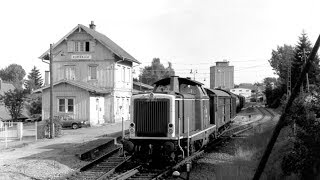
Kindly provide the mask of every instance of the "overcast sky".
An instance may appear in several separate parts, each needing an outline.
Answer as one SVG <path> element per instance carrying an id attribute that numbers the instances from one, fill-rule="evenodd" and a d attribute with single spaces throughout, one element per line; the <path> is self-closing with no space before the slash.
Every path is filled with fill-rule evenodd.
<path id="1" fill-rule="evenodd" d="M 116 0 L 112 1 L 104 0 L 56 0 L 52 1 L 38 0 L 9 0 L 0 2 L 0 18 L 1 22 L 0 35 L 1 69 L 12 63 L 21 64 L 28 74 L 34 65 L 43 72 L 48 69 L 48 65 L 41 62 L 38 57 L 49 48 L 49 43 L 55 43 L 70 31 L 78 24 L 88 25 L 92 20 L 97 25 L 96 30 L 106 35 L 142 63 L 140 67 L 150 64 L 153 58 L 157 56 L 166 67 L 168 61 L 172 62 L 177 75 L 194 77 L 190 73 L 190 69 L 197 70 L 196 79 L 209 85 L 209 67 L 214 65 L 216 61 L 227 60 L 235 67 L 235 84 L 260 82 L 266 77 L 274 76 L 268 62 L 271 56 L 271 51 L 279 45 L 287 44 L 294 45 L 298 42 L 298 37 L 304 29 L 313 44 L 320 33 L 320 0 L 306 0 L 302 1 L 286 0 L 202 0 L 195 1 L 187 0 Z"/>

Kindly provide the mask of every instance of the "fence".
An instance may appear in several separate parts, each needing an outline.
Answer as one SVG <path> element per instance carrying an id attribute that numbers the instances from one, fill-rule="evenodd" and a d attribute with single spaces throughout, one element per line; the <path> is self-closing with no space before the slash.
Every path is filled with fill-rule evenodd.
<path id="1" fill-rule="evenodd" d="M 6 148 L 8 147 L 10 143 L 15 143 L 23 141 L 36 141 L 37 139 L 37 122 L 26 123 L 18 122 L 11 122 L 13 121 L 4 122 L 0 121 L 0 146 L 2 146 L 4 144 Z"/>

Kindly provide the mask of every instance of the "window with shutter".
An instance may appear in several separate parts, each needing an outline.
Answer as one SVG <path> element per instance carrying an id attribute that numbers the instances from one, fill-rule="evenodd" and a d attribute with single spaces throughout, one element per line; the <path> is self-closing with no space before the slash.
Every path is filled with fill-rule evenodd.
<path id="1" fill-rule="evenodd" d="M 66 65 L 65 68 L 65 78 L 68 80 L 75 80 L 75 66 L 73 65 Z"/>
<path id="2" fill-rule="evenodd" d="M 89 66 L 89 80 L 96 80 L 97 78 L 97 65 L 93 65 Z"/>
<path id="3" fill-rule="evenodd" d="M 95 42 L 96 41 L 90 41 L 90 52 L 94 52 Z"/>
<path id="4" fill-rule="evenodd" d="M 67 46 L 68 52 L 74 52 L 74 44 L 76 44 L 72 41 L 67 41 Z"/>

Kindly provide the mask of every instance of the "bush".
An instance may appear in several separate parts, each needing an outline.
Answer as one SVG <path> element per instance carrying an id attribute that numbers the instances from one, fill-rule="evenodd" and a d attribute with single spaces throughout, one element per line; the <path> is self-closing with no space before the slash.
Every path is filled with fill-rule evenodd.
<path id="1" fill-rule="evenodd" d="M 43 122 L 38 124 L 38 138 L 40 139 L 44 138 L 48 138 L 50 134 L 50 119 L 45 119 L 47 120 L 43 120 Z M 60 118 L 56 116 L 53 117 L 54 131 L 54 136 L 57 137 L 61 135 L 62 125 Z"/>
<path id="2" fill-rule="evenodd" d="M 293 122 L 294 119 L 296 123 L 296 135 L 294 135 L 293 148 L 290 149 L 290 152 L 286 153 L 284 157 L 281 166 L 283 171 L 287 176 L 293 173 L 298 175 L 302 179 L 317 179 L 320 169 L 320 153 L 319 155 L 320 147 L 320 119 L 316 117 L 318 117 L 320 106 L 320 98 L 319 94 L 320 90 L 318 89 L 312 93 L 308 94 L 303 94 L 294 101 L 289 113 L 289 117 L 288 118 L 289 122 Z"/>

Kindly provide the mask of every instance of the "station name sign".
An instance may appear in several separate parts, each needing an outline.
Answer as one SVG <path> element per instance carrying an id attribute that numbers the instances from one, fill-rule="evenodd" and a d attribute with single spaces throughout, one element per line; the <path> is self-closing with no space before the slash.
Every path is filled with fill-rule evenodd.
<path id="1" fill-rule="evenodd" d="M 93 57 L 89 54 L 83 54 L 81 55 L 71 55 L 71 59 L 81 59 L 79 60 L 84 59 L 90 59 Z"/>

